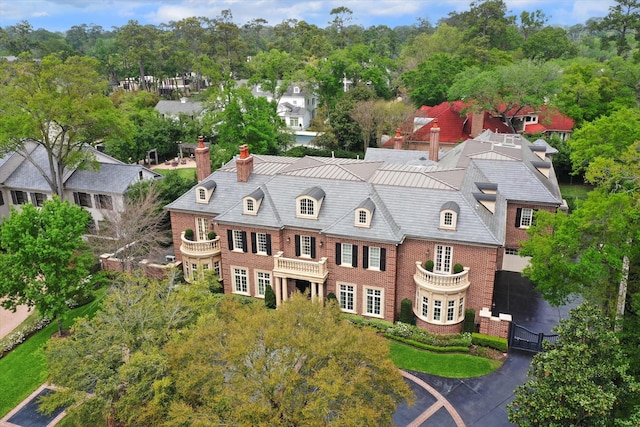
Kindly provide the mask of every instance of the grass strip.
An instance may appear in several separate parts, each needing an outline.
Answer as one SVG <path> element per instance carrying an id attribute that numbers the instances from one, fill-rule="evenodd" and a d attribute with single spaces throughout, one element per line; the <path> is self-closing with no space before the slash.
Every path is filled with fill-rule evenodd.
<path id="1" fill-rule="evenodd" d="M 3 417 L 43 383 L 46 381 L 48 375 L 44 350 L 45 345 L 58 328 L 57 321 L 53 321 L 46 327 L 39 331 L 0 360 L 0 418 Z M 96 297 L 92 302 L 72 310 L 69 315 L 68 319 L 63 322 L 63 327 L 68 328 L 72 325 L 75 318 L 92 315 L 97 311 L 106 292 L 106 287 L 96 292 Z"/>
<path id="2" fill-rule="evenodd" d="M 434 375 L 450 378 L 465 378 L 481 376 L 492 372 L 502 364 L 499 361 L 467 354 L 451 354 L 433 353 L 417 349 L 410 346 L 393 341 L 389 341 L 390 351 L 390 357 L 397 367 L 401 369 L 422 372 Z"/>

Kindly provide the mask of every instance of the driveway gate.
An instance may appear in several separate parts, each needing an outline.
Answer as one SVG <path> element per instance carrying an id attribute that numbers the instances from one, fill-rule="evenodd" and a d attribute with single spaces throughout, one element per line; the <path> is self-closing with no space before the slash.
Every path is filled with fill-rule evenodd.
<path id="1" fill-rule="evenodd" d="M 544 351 L 543 342 L 547 341 L 553 344 L 556 342 L 558 336 L 555 334 L 536 333 L 522 326 L 512 322 L 510 325 L 509 336 L 508 342 L 509 348 L 518 349 L 536 353 Z"/>

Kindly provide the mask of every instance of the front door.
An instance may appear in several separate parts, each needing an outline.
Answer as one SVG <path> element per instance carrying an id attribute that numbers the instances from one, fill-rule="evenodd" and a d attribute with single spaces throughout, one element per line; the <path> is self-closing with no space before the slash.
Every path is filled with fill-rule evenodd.
<path id="1" fill-rule="evenodd" d="M 309 281 L 296 279 L 296 289 L 301 293 L 309 298 L 310 298 L 311 294 L 311 284 Z"/>

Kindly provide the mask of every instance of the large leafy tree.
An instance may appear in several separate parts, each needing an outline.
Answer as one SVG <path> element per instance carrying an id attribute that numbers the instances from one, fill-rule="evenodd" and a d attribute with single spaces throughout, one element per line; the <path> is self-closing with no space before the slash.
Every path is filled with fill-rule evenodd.
<path id="1" fill-rule="evenodd" d="M 32 163 L 46 180 L 54 194 L 64 198 L 64 177 L 68 170 L 90 166 L 91 154 L 83 148 L 104 138 L 130 137 L 131 126 L 116 109 L 110 99 L 106 96 L 107 82 L 97 71 L 97 61 L 84 57 L 70 57 L 64 61 L 56 56 L 48 56 L 38 62 L 26 57 L 14 62 L 0 61 L 0 109 L 3 113 L 3 118 L 0 122 L 0 150 L 4 152 L 16 151 Z M 27 147 L 29 142 L 35 142 L 46 150 L 48 162 L 43 165 L 33 160 Z"/>
<path id="2" fill-rule="evenodd" d="M 409 97 L 416 107 L 437 105 L 447 100 L 447 94 L 450 87 L 453 83 L 456 75 L 463 69 L 463 61 L 457 57 L 442 53 L 435 53 L 423 62 L 419 63 L 416 69 L 406 72 L 402 77 L 404 83 L 408 90 Z"/>
<path id="3" fill-rule="evenodd" d="M 522 427 L 546 425 L 551 426 L 594 426 L 615 425 L 636 425 L 640 418 L 640 411 L 626 406 L 636 403 L 633 397 L 640 389 L 639 384 L 628 374 L 629 363 L 609 322 L 595 306 L 584 303 L 571 311 L 568 318 L 561 321 L 555 329 L 559 337 L 554 347 L 534 356 L 528 375 L 530 379 L 516 389 L 514 401 L 508 405 L 509 421 Z"/>
<path id="4" fill-rule="evenodd" d="M 212 424 L 307 426 L 342 425 L 392 425 L 391 416 L 399 402 L 410 398 L 411 392 L 390 359 L 385 343 L 371 332 L 357 329 L 341 318 L 338 306 L 317 304 L 298 294 L 274 311 L 266 309 L 263 304 L 243 305 L 233 298 L 225 300 L 217 316 L 213 315 L 202 318 L 196 328 L 168 346 L 169 359 L 168 366 L 176 396 L 168 407 L 167 419 L 172 425 L 193 424 L 204 418 Z"/>
<path id="5" fill-rule="evenodd" d="M 555 93 L 558 82 L 558 67 L 550 63 L 538 64 L 531 61 L 523 61 L 510 65 L 497 67 L 491 70 L 482 70 L 474 67 L 459 73 L 448 92 L 450 100 L 461 99 L 468 101 L 474 110 L 486 110 L 498 115 L 515 130 L 512 120 L 524 107 L 538 108 L 545 104 L 546 100 Z"/>
<path id="6" fill-rule="evenodd" d="M 10 216 L 2 224 L 0 231 L 0 272 L 0 297 L 4 298 L 1 303 L 4 308 L 14 309 L 21 304 L 35 307 L 44 318 L 57 319 L 60 333 L 64 316 L 69 309 L 67 304 L 75 298 L 87 294 L 92 284 L 88 279 L 90 269 L 94 262 L 93 255 L 82 238 L 90 219 L 89 213 L 82 208 L 55 197 L 46 201 L 40 209 L 31 204 L 24 204 L 21 211 L 12 209 Z"/>
<path id="7" fill-rule="evenodd" d="M 297 63 L 291 55 L 287 53 L 273 49 L 268 52 L 261 52 L 251 59 L 250 66 L 252 72 L 252 76 L 249 81 L 253 84 L 259 84 L 263 90 L 271 93 L 277 104 L 295 79 L 295 72 L 299 68 Z"/>
<path id="8" fill-rule="evenodd" d="M 522 49 L 526 58 L 539 61 L 547 61 L 560 58 L 572 58 L 576 56 L 578 51 L 577 47 L 568 37 L 565 29 L 549 26 L 529 36 L 523 44 Z"/>
<path id="9" fill-rule="evenodd" d="M 606 32 L 601 39 L 605 42 L 614 42 L 619 56 L 624 56 L 628 54 L 631 48 L 628 38 L 629 35 L 637 34 L 640 29 L 640 2 L 637 0 L 616 0 L 614 5 L 609 8 L 609 13 L 602 20 L 592 23 L 592 27 Z"/>

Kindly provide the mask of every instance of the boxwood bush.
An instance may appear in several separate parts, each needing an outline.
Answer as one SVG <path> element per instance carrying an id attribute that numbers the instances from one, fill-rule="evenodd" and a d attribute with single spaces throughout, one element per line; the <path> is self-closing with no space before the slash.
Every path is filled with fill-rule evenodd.
<path id="1" fill-rule="evenodd" d="M 472 338 L 472 343 L 477 346 L 488 347 L 498 350 L 504 353 L 508 352 L 508 346 L 507 339 L 476 333 L 471 334 Z"/>

